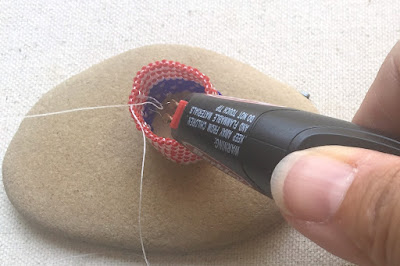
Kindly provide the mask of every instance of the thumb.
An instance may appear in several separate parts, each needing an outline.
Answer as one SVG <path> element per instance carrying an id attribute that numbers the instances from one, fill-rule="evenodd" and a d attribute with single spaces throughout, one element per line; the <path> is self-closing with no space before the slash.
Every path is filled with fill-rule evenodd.
<path id="1" fill-rule="evenodd" d="M 271 181 L 272 195 L 287 221 L 301 233 L 332 253 L 352 262 L 364 265 L 400 265 L 400 157 L 363 149 L 334 146 L 327 146 L 296 152 L 289 155 L 278 164 L 273 173 Z"/>

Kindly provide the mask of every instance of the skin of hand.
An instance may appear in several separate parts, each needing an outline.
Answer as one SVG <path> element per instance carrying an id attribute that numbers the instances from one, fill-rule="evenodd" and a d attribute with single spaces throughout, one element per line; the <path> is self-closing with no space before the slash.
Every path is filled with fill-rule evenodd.
<path id="1" fill-rule="evenodd" d="M 283 159 L 274 170 L 271 181 L 272 194 L 283 215 L 290 225 L 323 248 L 336 255 L 351 262 L 363 265 L 400 265 L 400 157 L 364 149 L 336 146 L 325 146 L 292 153 Z M 398 42 L 387 56 L 377 76 L 355 116 L 353 122 L 361 126 L 374 130 L 398 140 L 400 139 L 400 42 Z"/>

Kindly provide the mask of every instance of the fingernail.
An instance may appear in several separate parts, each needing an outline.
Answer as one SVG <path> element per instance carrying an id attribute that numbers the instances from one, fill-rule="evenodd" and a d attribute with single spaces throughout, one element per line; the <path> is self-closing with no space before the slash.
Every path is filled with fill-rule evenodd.
<path id="1" fill-rule="evenodd" d="M 349 187 L 353 181 L 355 172 L 353 167 L 334 158 L 307 151 L 299 151 L 291 154 L 284 158 L 276 167 L 272 175 L 271 182 L 272 194 L 276 203 L 284 214 L 289 215 L 301 220 L 317 222 L 322 222 L 327 220 L 335 214 L 343 200 Z"/>

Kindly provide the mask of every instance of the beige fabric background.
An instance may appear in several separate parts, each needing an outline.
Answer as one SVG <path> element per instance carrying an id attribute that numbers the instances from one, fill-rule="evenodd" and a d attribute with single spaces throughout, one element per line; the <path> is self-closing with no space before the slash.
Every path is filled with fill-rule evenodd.
<path id="1" fill-rule="evenodd" d="M 98 62 L 132 48 L 154 43 L 176 43 L 197 46 L 216 51 L 250 64 L 265 73 L 298 89 L 310 92 L 313 102 L 323 114 L 349 120 L 356 110 L 385 56 L 400 37 L 400 4 L 398 0 L 280 1 L 152 1 L 145 0 L 131 1 L 24 1 L 0 0 L 0 156 L 2 161 L 6 149 L 23 116 L 42 95 L 60 82 Z M 28 224 L 10 205 L 1 182 L 0 189 L 0 265 L 130 265 L 135 262 L 139 265 L 144 264 L 140 254 L 90 245 L 59 237 Z M 155 264 L 216 265 L 227 264 L 250 265 L 266 264 L 271 265 L 344 265 L 343 261 L 327 253 L 287 226 L 279 226 L 273 234 L 271 243 L 260 243 L 255 240 L 241 246 L 229 247 L 224 250 L 182 255 L 149 256 L 149 260 Z"/>

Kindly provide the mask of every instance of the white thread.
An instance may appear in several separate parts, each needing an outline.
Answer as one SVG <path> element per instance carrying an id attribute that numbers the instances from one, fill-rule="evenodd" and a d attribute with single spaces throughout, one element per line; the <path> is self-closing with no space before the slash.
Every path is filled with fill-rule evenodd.
<path id="1" fill-rule="evenodd" d="M 144 132 L 143 127 L 139 120 L 136 116 L 134 111 L 132 110 L 132 106 L 130 106 L 132 112 L 131 112 L 133 116 L 139 125 L 141 129 L 143 137 L 143 153 L 142 162 L 141 173 L 139 191 L 139 198 L 138 217 L 139 233 L 140 241 L 144 258 L 146 265 L 149 266 L 150 264 L 147 258 L 145 250 L 144 245 L 142 234 L 141 218 L 142 200 L 142 189 L 143 185 L 144 167 L 145 163 L 146 147 L 146 141 Z"/>
<path id="2" fill-rule="evenodd" d="M 156 102 L 156 104 L 152 102 L 146 102 L 133 104 L 119 105 L 98 106 L 94 107 L 86 107 L 67 110 L 55 112 L 39 114 L 35 115 L 28 115 L 24 118 L 34 118 L 62 114 L 79 111 L 91 110 L 111 108 L 114 108 L 130 106 L 131 112 L 134 118 L 140 126 L 143 138 L 143 151 L 141 171 L 139 191 L 139 198 L 138 217 L 139 233 L 140 241 L 144 259 L 147 266 L 151 266 L 147 258 L 142 235 L 141 217 L 142 207 L 142 196 L 144 172 L 145 159 L 146 151 L 146 140 L 143 127 L 132 108 L 134 106 L 142 105 L 146 104 L 150 104 L 156 107 L 157 109 L 162 110 L 163 106 L 158 100 L 152 97 L 146 97 L 150 98 Z M 86 255 L 91 255 L 90 253 Z"/>
<path id="3" fill-rule="evenodd" d="M 43 264 L 46 265 L 51 265 L 60 264 L 60 262 L 61 262 L 72 259 L 75 264 L 79 264 L 76 261 L 76 259 L 84 258 L 94 256 L 105 256 L 113 254 L 115 254 L 116 253 L 103 252 L 94 252 L 92 253 L 87 253 L 69 256 L 54 261 L 50 260 Z M 133 253 L 128 251 L 122 251 L 117 253 L 120 256 L 124 256 L 128 255 L 128 259 L 129 258 L 131 257 L 135 259 L 138 257 L 142 258 L 142 256 L 138 254 Z"/>
<path id="4" fill-rule="evenodd" d="M 138 95 L 136 98 L 149 100 L 150 99 L 154 100 L 156 103 L 161 105 L 161 104 L 156 98 L 149 96 L 142 95 Z"/>
<path id="5" fill-rule="evenodd" d="M 86 253 L 88 254 L 84 254 L 69 256 L 64 258 L 56 261 L 53 261 L 53 263 L 59 263 L 66 260 L 77 258 L 81 258 L 88 257 L 94 255 L 103 254 L 101 253 Z"/>
<path id="6" fill-rule="evenodd" d="M 102 106 L 88 107 L 79 108 L 66 110 L 54 112 L 40 114 L 32 115 L 27 115 L 23 117 L 26 118 L 33 118 L 49 116 L 54 115 L 62 114 L 79 111 L 93 110 L 100 109 L 115 108 L 124 107 L 131 106 L 129 107 L 147 104 L 150 104 L 154 106 L 158 109 L 162 110 L 163 108 L 161 103 L 157 101 L 157 104 L 156 104 L 152 102 L 146 102 L 133 104 L 115 105 Z"/>

